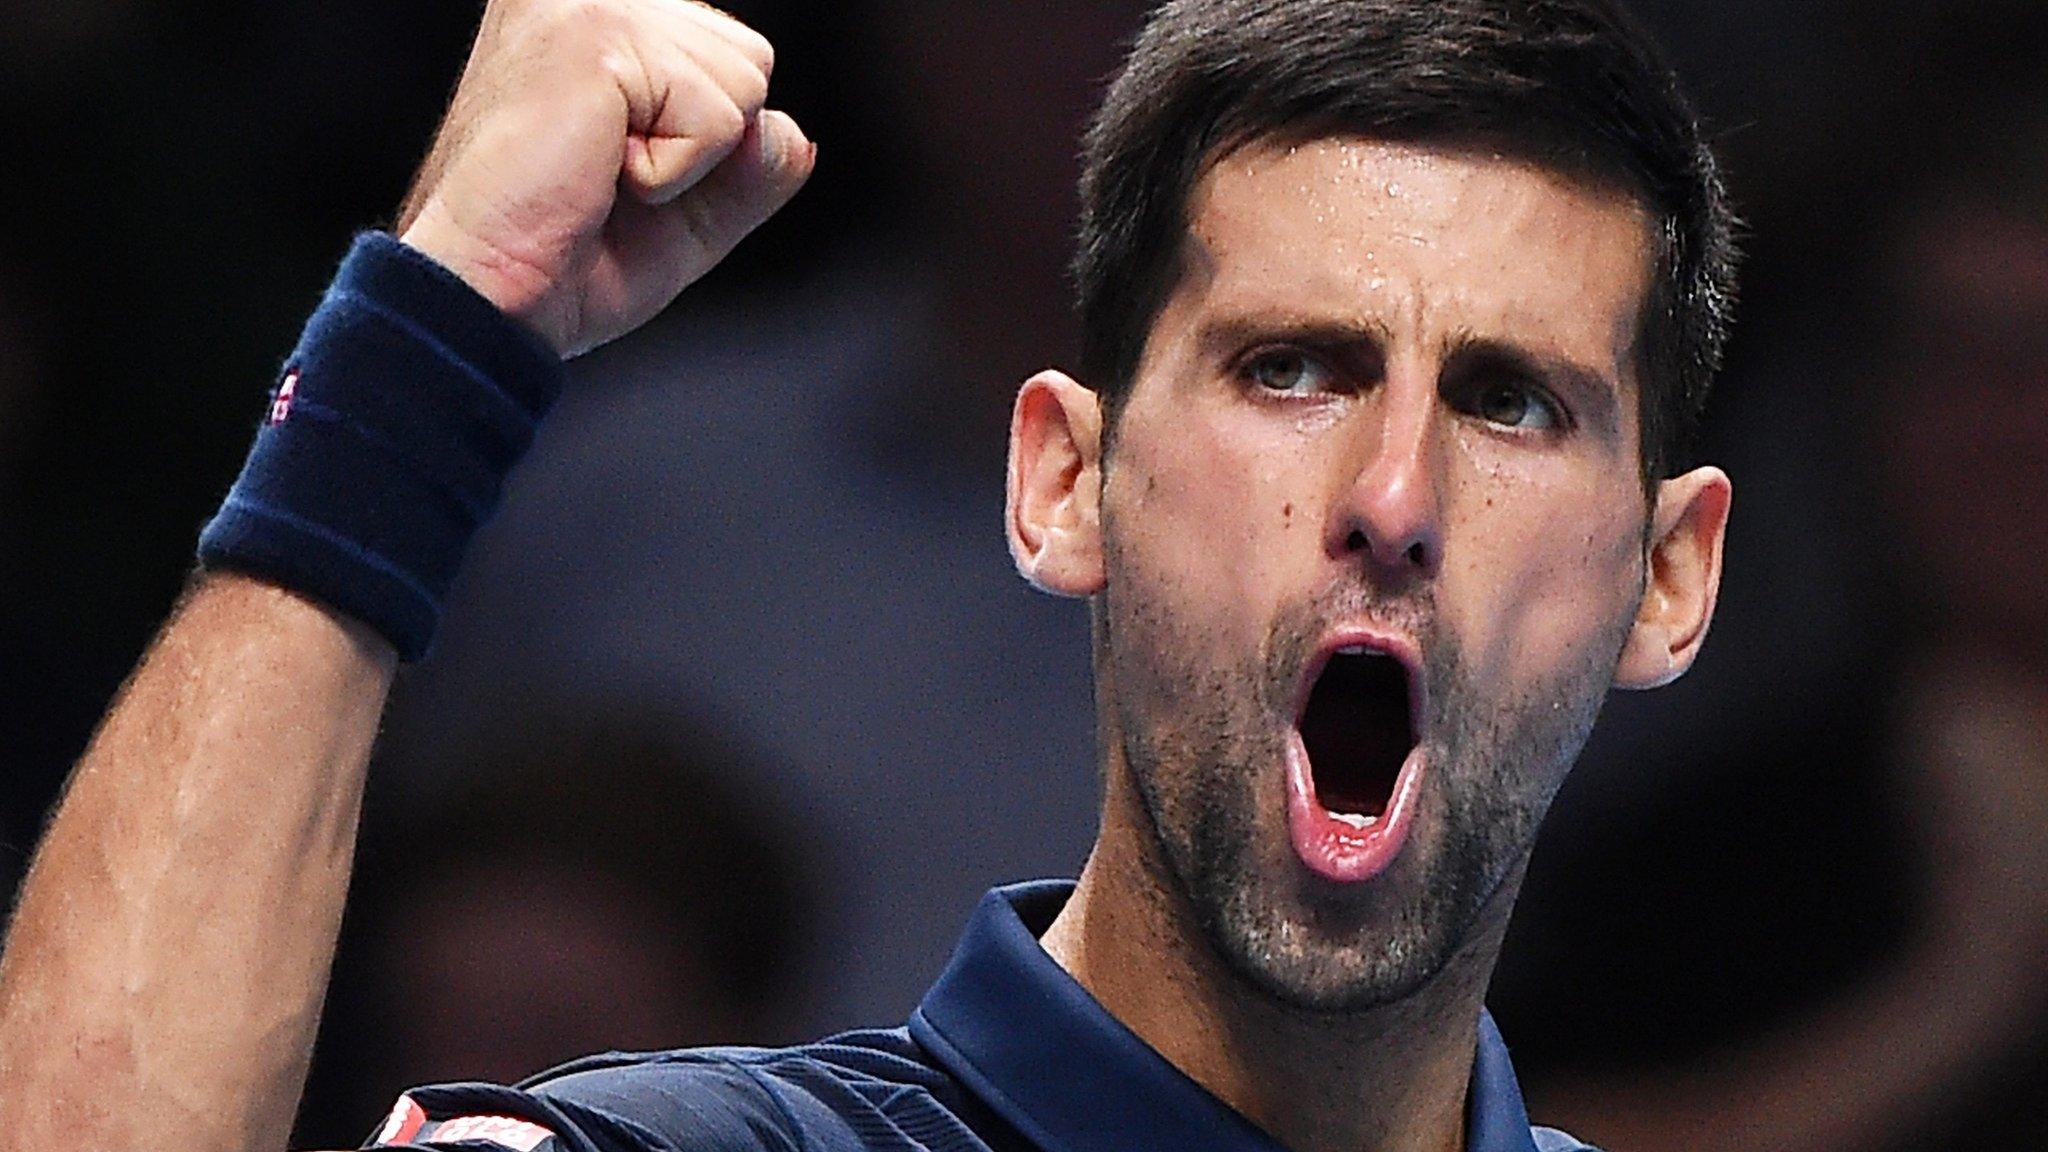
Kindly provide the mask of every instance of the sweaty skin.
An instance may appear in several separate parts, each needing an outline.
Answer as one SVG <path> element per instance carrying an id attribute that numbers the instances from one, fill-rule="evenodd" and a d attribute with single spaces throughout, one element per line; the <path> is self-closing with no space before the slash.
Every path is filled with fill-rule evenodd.
<path id="1" fill-rule="evenodd" d="M 1009 530 L 1020 568 L 1048 590 L 1098 598 L 1106 793 L 1100 842 L 1046 946 L 1111 1011 L 1186 1072 L 1300 1152 L 1457 1148 L 1478 1005 L 1534 825 L 1607 681 L 1634 687 L 1669 680 L 1688 665 L 1711 617 L 1729 489 L 1711 468 L 1665 482 L 1648 508 L 1636 480 L 1625 335 L 1644 282 L 1644 224 L 1627 203 L 1500 160 L 1332 141 L 1235 155 L 1207 180 L 1195 208 L 1196 267 L 1161 315 L 1109 459 L 1094 393 L 1054 372 L 1026 383 L 1013 420 Z M 389 646 L 319 605 L 233 575 L 204 576 L 145 661 L 86 756 L 31 874 L 0 972 L 0 1149 L 276 1149 L 284 1145 L 332 954 L 364 769 L 393 662 Z M 619 335 L 649 317 L 796 191 L 815 155 L 789 120 L 763 108 L 771 62 L 761 39 L 712 9 L 675 0 L 493 0 L 451 111 L 400 221 L 404 236 L 568 355 Z M 1412 633 L 1445 711 L 1425 726 L 1424 802 L 1401 854 L 1369 880 L 1338 888 L 1306 881 L 1285 830 L 1274 751 L 1288 740 L 1275 695 L 1300 662 L 1297 648 L 1335 613 Z M 1575 419 L 1531 430 L 1513 392 L 1467 387 L 1511 347 Z M 1456 813 L 1468 802 L 1502 817 L 1480 830 Z"/>
<path id="2" fill-rule="evenodd" d="M 1108 794 L 1098 845 L 1046 947 L 1112 1011 L 1197 1080 L 1296 1150 L 1457 1148 L 1479 1004 L 1537 826 L 1611 685 L 1661 683 L 1689 662 L 1709 615 L 1728 483 L 1711 468 L 1663 484 L 1652 509 L 1640 485 L 1631 345 L 1651 266 L 1648 222 L 1632 201 L 1512 161 L 1364 141 L 1324 140 L 1293 147 L 1253 146 L 1218 163 L 1193 197 L 1186 275 L 1160 315 L 1105 462 L 1092 395 L 1055 373 L 1034 379 L 1019 402 L 1012 542 L 1024 571 L 1056 591 L 1097 597 L 1099 706 Z M 1398 856 L 1370 879 L 1335 884 L 1306 865 L 1289 834 L 1286 762 L 1300 689 L 1316 639 L 1349 625 L 1392 634 L 1419 649 L 1429 702 L 1420 736 L 1418 813 Z"/>
<path id="3" fill-rule="evenodd" d="M 340 920 L 368 756 L 396 662 L 390 645 L 358 624 L 306 599 L 234 574 L 202 574 L 135 673 L 82 759 L 32 865 L 0 964 L 0 1150 L 78 1148 L 123 1152 L 173 1148 L 275 1152 L 285 1146 L 303 1082 Z M 567 356 L 624 333 L 651 316 L 796 192 L 816 153 L 790 119 L 764 108 L 773 53 L 763 38 L 712 8 L 679 0 L 492 0 L 453 105 L 399 222 L 406 241 L 436 258 Z"/>

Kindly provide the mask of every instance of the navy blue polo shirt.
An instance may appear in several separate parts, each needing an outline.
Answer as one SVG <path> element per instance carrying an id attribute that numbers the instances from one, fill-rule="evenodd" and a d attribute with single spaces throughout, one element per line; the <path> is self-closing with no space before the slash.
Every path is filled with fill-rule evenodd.
<path id="1" fill-rule="evenodd" d="M 1284 1152 L 1279 1144 L 1182 1073 L 1111 1016 L 1037 942 L 1073 889 L 1069 881 L 1046 881 L 998 889 L 984 897 L 949 965 L 904 1028 L 851 1032 L 793 1049 L 715 1048 L 587 1057 L 511 1088 L 467 1083 L 418 1089 L 402 1098 L 369 1146 L 504 1148 L 525 1152 L 1123 1152 L 1135 1149 L 1201 1149 L 1207 1152 Z M 1490 1018 L 1482 1018 L 1467 1106 L 1467 1152 L 1568 1152 L 1588 1147 L 1552 1129 L 1531 1129 L 1503 1041 Z"/>

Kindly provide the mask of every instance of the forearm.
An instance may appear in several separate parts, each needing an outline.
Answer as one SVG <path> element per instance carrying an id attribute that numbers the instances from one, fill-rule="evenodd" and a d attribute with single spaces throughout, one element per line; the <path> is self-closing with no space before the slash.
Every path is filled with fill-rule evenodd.
<path id="1" fill-rule="evenodd" d="M 148 654 L 81 762 L 29 875 L 0 967 L 0 1147 L 281 1149 L 288 1138 L 341 915 L 368 756 L 396 662 L 389 645 L 353 622 L 291 594 L 236 575 L 204 576 Z"/>
<path id="2" fill-rule="evenodd" d="M 398 656 L 423 657 L 465 549 L 562 385 L 561 355 L 619 336 L 653 315 L 794 193 L 809 174 L 815 152 L 791 119 L 764 109 L 772 51 L 757 34 L 706 5 L 610 0 L 601 20 L 581 0 L 492 0 L 462 90 L 411 202 L 423 206 L 404 246 L 374 235 L 358 242 L 279 380 L 247 466 L 199 545 L 206 560 L 299 589 L 337 610 L 244 576 L 205 577 L 158 640 L 83 760 L 33 866 L 0 968 L 0 1149 L 281 1149 L 288 1139 L 339 926 L 368 756 Z"/>

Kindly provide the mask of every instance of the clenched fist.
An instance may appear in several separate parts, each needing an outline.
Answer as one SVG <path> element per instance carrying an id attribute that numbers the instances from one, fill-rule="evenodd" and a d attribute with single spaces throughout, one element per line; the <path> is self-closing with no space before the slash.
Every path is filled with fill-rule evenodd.
<path id="1" fill-rule="evenodd" d="M 767 40 L 728 15 L 692 0 L 491 0 L 451 107 L 397 223 L 401 240 L 443 263 L 503 310 L 526 323 L 566 357 L 627 333 L 653 316 L 792 196 L 810 174 L 816 150 L 789 116 L 765 109 L 774 54 Z"/>

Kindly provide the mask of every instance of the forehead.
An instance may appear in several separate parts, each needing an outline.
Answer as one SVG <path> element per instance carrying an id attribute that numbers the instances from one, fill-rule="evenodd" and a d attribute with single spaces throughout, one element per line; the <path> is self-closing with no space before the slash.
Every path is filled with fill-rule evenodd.
<path id="1" fill-rule="evenodd" d="M 1191 195 L 1185 270 L 1173 304 L 1377 330 L 1391 343 L 1443 344 L 1472 338 L 1508 341 L 1607 374 L 1617 382 L 1632 378 L 1627 361 L 1654 267 L 1650 217 L 1632 197 L 1577 181 L 1535 164 L 1498 155 L 1348 138 L 1331 138 L 1290 145 L 1259 141 L 1229 154 L 1212 166 Z"/>

